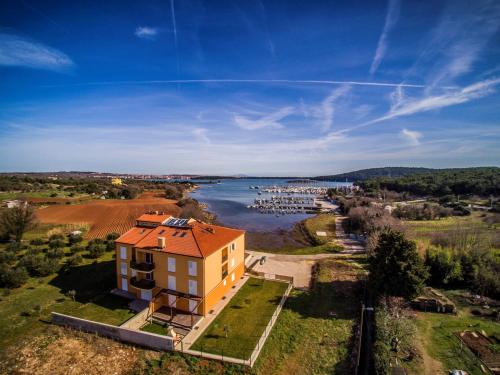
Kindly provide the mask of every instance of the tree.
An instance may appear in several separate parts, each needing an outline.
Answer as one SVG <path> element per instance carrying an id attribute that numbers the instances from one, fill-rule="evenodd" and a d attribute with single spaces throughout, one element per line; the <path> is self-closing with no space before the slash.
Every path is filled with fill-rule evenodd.
<path id="1" fill-rule="evenodd" d="M 183 193 L 182 188 L 183 187 L 172 185 L 166 185 L 165 188 L 165 198 L 170 199 L 174 199 L 176 200 L 182 198 Z"/>
<path id="2" fill-rule="evenodd" d="M 15 207 L 5 210 L 0 217 L 0 228 L 5 231 L 6 235 L 18 242 L 21 241 L 23 234 L 27 231 L 33 228 L 36 224 L 35 212 L 34 208 L 26 203 L 25 203 Z"/>
<path id="3" fill-rule="evenodd" d="M 381 233 L 379 239 L 378 244 L 369 259 L 370 280 L 376 293 L 402 297 L 409 299 L 416 297 L 423 289 L 424 283 L 428 276 L 427 270 L 416 249 L 416 244 L 412 241 L 407 240 L 403 233 L 390 230 Z"/>
<path id="4" fill-rule="evenodd" d="M 5 264 L 0 264 L 0 286 L 10 288 L 16 288 L 21 286 L 27 281 L 28 277 L 28 273 L 24 267 L 11 268 Z"/>

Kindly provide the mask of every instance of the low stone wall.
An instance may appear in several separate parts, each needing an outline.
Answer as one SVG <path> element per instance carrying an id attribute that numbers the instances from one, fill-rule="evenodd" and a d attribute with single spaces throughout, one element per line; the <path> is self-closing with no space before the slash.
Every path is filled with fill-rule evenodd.
<path id="1" fill-rule="evenodd" d="M 166 336 L 111 325 L 88 320 L 52 312 L 51 317 L 52 323 L 59 325 L 73 328 L 84 331 L 98 334 L 107 337 L 129 343 L 157 350 L 168 351 L 174 350 L 174 344 L 172 338 Z"/>
<path id="2" fill-rule="evenodd" d="M 149 309 L 149 307 L 148 307 L 137 314 L 119 326 L 122 328 L 135 329 L 135 330 L 139 329 L 145 324 L 148 317 Z"/>
<path id="3" fill-rule="evenodd" d="M 283 275 L 268 273 L 262 272 L 260 271 L 248 270 L 247 273 L 253 276 L 254 276 L 266 279 L 273 280 L 283 281 L 294 284 L 293 283 L 294 280 L 292 276 Z"/>

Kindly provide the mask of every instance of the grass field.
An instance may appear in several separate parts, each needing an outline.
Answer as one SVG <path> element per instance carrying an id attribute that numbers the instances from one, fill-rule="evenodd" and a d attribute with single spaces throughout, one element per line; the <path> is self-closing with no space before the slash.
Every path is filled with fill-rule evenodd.
<path id="1" fill-rule="evenodd" d="M 254 278 L 250 278 L 202 335 L 193 345 L 191 349 L 244 359 L 248 359 L 281 299 L 287 287 L 285 283 Z"/>
<path id="2" fill-rule="evenodd" d="M 32 192 L 0 192 L 0 201 L 6 200 L 19 199 L 32 199 L 55 199 L 68 198 L 73 200 L 84 199 L 92 199 L 91 195 L 85 194 L 81 194 L 75 193 L 70 197 L 71 192 L 64 191 L 53 189 L 55 190 L 47 190 Z"/>
<path id="3" fill-rule="evenodd" d="M 108 294 L 115 285 L 115 262 L 111 255 L 115 252 L 103 255 L 95 264 L 93 260 L 85 259 L 84 263 L 65 272 L 62 269 L 59 273 L 43 278 L 30 278 L 26 284 L 19 288 L 13 290 L 8 294 L 3 294 L 0 298 L 0 351 L 8 346 L 28 337 L 43 332 L 50 321 L 50 312 L 54 311 L 79 317 L 111 324 L 118 325 L 133 315 L 127 307 L 128 300 Z M 65 294 L 70 290 L 76 290 L 75 302 Z"/>
<path id="4" fill-rule="evenodd" d="M 470 315 L 470 313 L 461 309 L 457 316 L 445 314 L 431 313 L 419 313 L 417 320 L 418 331 L 422 338 L 426 350 L 429 355 L 443 364 L 444 370 L 459 369 L 466 370 L 469 375 L 478 375 L 483 374 L 479 366 L 479 362 L 473 354 L 466 348 L 461 348 L 455 333 L 465 330 L 483 330 L 489 335 L 495 335 L 500 336 L 500 324 L 491 320 Z"/>
<path id="5" fill-rule="evenodd" d="M 354 373 L 351 364 L 351 356 L 353 340 L 353 331 L 359 317 L 362 288 L 361 276 L 364 271 L 355 263 L 332 260 L 321 260 L 319 264 L 313 289 L 309 291 L 294 290 L 287 301 L 253 369 L 257 375 L 272 374 L 345 374 Z"/>
<path id="6" fill-rule="evenodd" d="M 313 217 L 309 218 L 305 220 L 304 225 L 306 229 L 317 244 L 323 245 L 335 239 L 335 216 L 332 214 L 320 214 Z M 327 236 L 325 237 L 317 236 L 316 231 L 322 231 L 326 232 Z"/>

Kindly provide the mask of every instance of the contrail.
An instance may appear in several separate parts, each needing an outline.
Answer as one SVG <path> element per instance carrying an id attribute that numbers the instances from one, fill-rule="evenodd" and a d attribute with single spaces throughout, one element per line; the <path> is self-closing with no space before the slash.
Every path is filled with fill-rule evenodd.
<path id="1" fill-rule="evenodd" d="M 150 84 L 186 84 L 209 83 L 225 83 L 272 84 L 276 83 L 305 84 L 330 85 L 346 85 L 363 86 L 386 87 L 426 88 L 426 85 L 401 83 L 379 82 L 355 81 L 318 80 L 300 80 L 278 79 L 176 79 L 174 80 L 149 80 L 127 81 L 112 81 L 90 82 L 65 85 L 44 85 L 43 87 L 81 86 L 117 85 Z"/>
<path id="2" fill-rule="evenodd" d="M 174 43 L 176 55 L 177 71 L 177 79 L 179 76 L 180 68 L 179 59 L 178 46 L 177 31 L 175 13 L 175 7 L 174 0 L 170 0 L 171 9 L 172 21 L 173 25 L 174 39 Z"/>

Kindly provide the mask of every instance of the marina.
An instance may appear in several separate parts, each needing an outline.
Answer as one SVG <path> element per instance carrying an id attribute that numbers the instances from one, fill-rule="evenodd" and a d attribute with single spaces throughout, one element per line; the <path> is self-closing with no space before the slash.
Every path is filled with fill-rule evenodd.
<path id="1" fill-rule="evenodd" d="M 208 210 L 216 215 L 218 222 L 225 225 L 237 227 L 252 231 L 260 231 L 289 230 L 298 222 L 320 212 L 327 212 L 333 207 L 323 198 L 329 188 L 350 190 L 355 189 L 351 183 L 324 181 L 313 181 L 293 180 L 282 178 L 239 178 L 237 179 L 222 179 L 220 184 L 203 184 L 189 195 L 207 205 Z"/>

